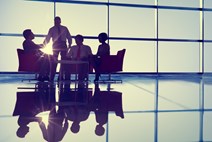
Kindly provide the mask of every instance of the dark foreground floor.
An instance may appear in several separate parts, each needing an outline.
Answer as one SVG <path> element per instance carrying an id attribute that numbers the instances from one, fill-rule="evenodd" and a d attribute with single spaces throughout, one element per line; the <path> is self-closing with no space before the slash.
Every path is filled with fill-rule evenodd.
<path id="1" fill-rule="evenodd" d="M 122 79 L 123 83 L 103 83 L 95 84 L 92 82 L 93 76 L 90 77 L 91 82 L 85 83 L 71 82 L 73 83 L 45 83 L 33 81 L 32 82 L 20 81 L 24 78 L 34 77 L 31 75 L 17 74 L 0 74 L 0 125 L 1 129 L 0 138 L 0 142 L 36 142 L 47 141 L 78 142 L 155 142 L 182 142 L 205 141 L 212 141 L 212 75 L 184 74 L 165 74 L 161 75 L 141 74 L 125 74 L 115 75 L 114 79 Z"/>

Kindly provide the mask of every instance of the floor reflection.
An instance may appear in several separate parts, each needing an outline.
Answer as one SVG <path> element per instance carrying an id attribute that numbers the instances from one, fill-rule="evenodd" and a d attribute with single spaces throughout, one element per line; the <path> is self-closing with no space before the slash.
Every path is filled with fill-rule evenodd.
<path id="1" fill-rule="evenodd" d="M 110 83 L 107 84 L 107 90 L 101 90 L 98 83 L 95 84 L 93 88 L 89 88 L 88 82 L 61 82 L 57 84 L 52 84 L 48 82 L 37 82 L 34 88 L 30 87 L 17 87 L 25 91 L 17 91 L 16 96 L 16 102 L 13 114 L 13 116 L 18 116 L 17 124 L 19 126 L 16 133 L 18 138 L 24 138 L 32 128 L 29 127 L 29 123 L 36 122 L 39 126 L 42 133 L 43 139 L 50 142 L 62 141 L 69 128 L 72 133 L 78 133 L 80 130 L 80 126 L 81 122 L 86 121 L 89 117 L 91 113 L 94 113 L 96 123 L 94 133 L 98 136 L 103 136 L 105 133 L 105 127 L 108 121 L 108 116 L 109 112 L 113 112 L 119 117 L 123 119 L 124 115 L 122 105 L 122 93 L 117 91 L 111 91 Z M 40 115 L 44 112 L 48 112 L 44 115 Z"/>
<path id="2" fill-rule="evenodd" d="M 12 142 L 25 141 L 29 142 L 46 141 L 55 141 L 68 142 L 73 141 L 82 142 L 86 141 L 105 142 L 115 142 L 119 141 L 126 142 L 130 141 L 137 142 L 194 142 L 192 141 L 201 142 L 212 141 L 212 137 L 211 133 L 212 129 L 212 75 L 190 74 L 176 74 L 142 75 L 131 74 L 127 75 L 119 75 L 117 79 L 123 79 L 122 83 L 106 83 L 94 84 L 93 82 L 85 83 L 81 83 L 73 82 L 69 83 L 65 82 L 59 83 L 55 82 L 54 84 L 39 82 L 20 82 L 24 78 L 31 77 L 27 75 L 0 75 L 0 89 L 1 93 L 0 98 L 0 104 L 1 108 L 0 115 L 0 122 L 2 129 L 0 136 L 0 141 Z"/>

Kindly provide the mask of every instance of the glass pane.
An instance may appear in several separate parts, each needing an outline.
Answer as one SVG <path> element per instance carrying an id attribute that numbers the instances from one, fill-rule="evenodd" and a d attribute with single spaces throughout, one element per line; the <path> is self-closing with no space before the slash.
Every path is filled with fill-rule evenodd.
<path id="1" fill-rule="evenodd" d="M 199 117 L 200 117 L 198 112 L 192 113 L 194 112 L 184 113 L 186 112 L 183 112 L 179 113 L 159 113 L 158 120 L 159 118 L 158 133 L 158 141 L 161 142 L 190 142 L 199 141 Z"/>
<path id="2" fill-rule="evenodd" d="M 22 46 L 23 38 L 19 37 L 1 37 L 0 40 L 0 48 L 1 46 L 0 51 L 1 54 L 0 59 L 0 71 L 16 71 L 14 72 L 18 71 L 18 63 L 17 48 L 22 48 Z"/>
<path id="3" fill-rule="evenodd" d="M 212 109 L 212 102 L 211 104 L 212 100 L 212 94 L 211 96 L 212 88 L 212 84 L 211 80 L 205 80 L 204 83 L 204 108 L 207 109 Z"/>
<path id="4" fill-rule="evenodd" d="M 159 47 L 158 51 L 159 57 L 159 72 L 199 72 L 200 65 L 199 61 L 200 63 L 199 43 L 183 43 L 177 42 L 179 43 L 171 42 L 159 42 Z"/>
<path id="5" fill-rule="evenodd" d="M 159 110 L 187 110 L 192 108 L 193 109 L 199 109 L 199 88 L 200 90 L 199 84 L 199 80 L 194 78 L 187 78 L 187 80 L 184 76 L 184 78 L 180 80 L 174 79 L 176 80 L 166 79 L 162 80 L 164 79 L 159 80 L 159 88 L 158 86 L 159 94 Z M 179 90 L 177 91 L 172 91 L 174 90 Z"/>
<path id="6" fill-rule="evenodd" d="M 158 0 L 159 4 L 159 5 L 170 6 L 174 6 L 189 7 L 199 7 L 200 3 L 199 0 Z"/>
<path id="7" fill-rule="evenodd" d="M 212 61 L 211 63 L 212 58 L 211 53 L 212 55 L 212 43 L 205 43 L 204 46 L 204 71 L 207 72 L 212 72 Z"/>
<path id="8" fill-rule="evenodd" d="M 140 111 L 145 110 L 150 111 L 154 110 L 155 106 L 155 99 L 156 93 L 155 89 L 156 89 L 155 85 L 156 81 L 154 79 L 150 79 L 146 78 L 139 79 L 139 76 L 133 76 L 130 81 L 129 79 L 131 85 L 129 86 L 125 84 L 122 85 L 117 87 L 118 88 L 122 90 L 122 97 L 124 109 L 124 111 Z M 139 103 L 134 103 L 138 101 Z"/>
<path id="9" fill-rule="evenodd" d="M 210 0 L 204 0 L 204 7 L 207 8 L 212 8 L 212 1 Z"/>
<path id="10" fill-rule="evenodd" d="M 187 39 L 185 38 L 192 39 L 199 39 L 200 35 L 200 13 L 196 11 L 188 11 L 170 10 L 159 10 L 159 25 L 158 23 L 159 29 L 159 38 L 174 38 Z"/>
<path id="11" fill-rule="evenodd" d="M 62 23 L 63 25 L 67 26 L 73 36 L 79 33 L 83 35 L 87 35 L 98 36 L 99 33 L 103 31 L 106 32 L 107 30 L 107 8 L 106 6 L 80 5 L 71 4 L 57 3 L 56 10 L 57 8 L 57 15 L 61 17 Z"/>
<path id="12" fill-rule="evenodd" d="M 210 132 L 212 131 L 212 120 L 211 122 L 212 118 L 212 113 L 210 112 L 205 112 L 204 115 L 204 128 L 203 126 L 204 130 L 203 128 L 204 136 L 203 137 L 205 141 L 211 141 L 212 140 L 212 136 Z"/>
<path id="13" fill-rule="evenodd" d="M 1 20 L 0 33 L 21 33 L 24 29 L 28 28 L 32 29 L 35 33 L 46 33 L 49 27 L 53 24 L 52 21 L 54 15 L 53 14 L 53 3 L 43 3 L 21 0 L 6 0 L 0 2 L 0 18 Z"/>
<path id="14" fill-rule="evenodd" d="M 117 51 L 122 49 L 125 48 L 126 50 L 125 56 L 124 59 L 124 67 L 123 71 L 126 72 L 155 72 L 155 42 L 134 41 L 116 41 L 110 40 L 111 50 L 111 54 L 116 54 Z"/>
<path id="15" fill-rule="evenodd" d="M 155 36 L 155 13 L 153 9 L 132 8 L 121 7 L 111 7 L 110 10 L 110 36 L 129 37 L 142 37 L 146 38 L 149 37 L 154 38 Z"/>
<path id="16" fill-rule="evenodd" d="M 131 114 L 127 113 L 126 115 L 125 113 L 125 118 L 123 119 L 118 118 L 112 115 L 111 114 L 109 120 L 111 120 L 109 126 L 109 141 L 112 142 L 130 142 L 128 141 L 137 142 L 152 142 L 155 140 L 154 137 L 154 114 L 144 113 L 135 113 Z"/>
<path id="17" fill-rule="evenodd" d="M 205 12 L 204 17 L 205 21 L 204 19 L 204 38 L 207 40 L 212 40 L 212 25 L 211 27 L 212 23 L 212 19 L 211 21 L 212 17 L 212 12 Z"/>

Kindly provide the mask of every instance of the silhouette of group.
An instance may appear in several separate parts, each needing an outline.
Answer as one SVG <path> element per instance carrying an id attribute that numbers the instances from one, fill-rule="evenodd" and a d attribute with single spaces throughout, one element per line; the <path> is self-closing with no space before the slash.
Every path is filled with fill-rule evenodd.
<path id="1" fill-rule="evenodd" d="M 51 27 L 48 32 L 43 42 L 43 44 L 37 44 L 33 43 L 34 35 L 31 29 L 27 29 L 23 31 L 23 35 L 25 39 L 23 43 L 23 47 L 25 52 L 31 52 L 40 57 L 39 63 L 41 67 L 39 74 L 38 80 L 43 81 L 47 80 L 49 81 L 53 81 L 56 73 L 57 67 L 57 63 L 53 61 L 58 60 L 59 55 L 61 56 L 61 60 L 85 61 L 86 61 L 90 64 L 88 65 L 82 64 L 78 65 L 79 70 L 78 71 L 79 76 L 78 77 L 79 80 L 86 80 L 88 77 L 86 73 L 85 74 L 85 69 L 90 67 L 91 64 L 94 69 L 96 74 L 94 81 L 98 81 L 99 80 L 100 72 L 98 71 L 98 67 L 101 63 L 101 56 L 110 55 L 110 45 L 106 42 L 108 38 L 108 35 L 104 32 L 103 32 L 98 35 L 98 39 L 100 43 L 96 55 L 93 55 L 92 51 L 90 46 L 86 45 L 83 44 L 84 39 L 83 35 L 79 34 L 78 33 L 75 37 L 75 41 L 76 45 L 72 45 L 72 36 L 66 26 L 61 25 L 61 18 L 57 16 L 57 17 L 54 18 L 54 26 Z M 45 48 L 45 46 L 49 43 L 52 38 L 53 46 L 52 44 L 53 55 L 49 55 L 41 51 L 40 49 Z M 67 80 L 70 79 L 70 71 L 69 71 L 67 66 L 65 65 L 61 65 L 60 72 L 61 72 L 66 75 L 63 79 Z"/>

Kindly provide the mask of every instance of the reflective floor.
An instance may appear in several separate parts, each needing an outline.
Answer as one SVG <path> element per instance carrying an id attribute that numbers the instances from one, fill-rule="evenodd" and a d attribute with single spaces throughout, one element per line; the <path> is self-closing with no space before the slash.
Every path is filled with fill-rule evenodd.
<path id="1" fill-rule="evenodd" d="M 112 79 L 121 79 L 123 83 L 109 83 L 107 82 L 94 84 L 92 74 L 90 78 L 91 82 L 87 83 L 67 82 L 53 83 L 31 81 L 31 82 L 26 81 L 22 82 L 22 79 L 34 78 L 32 75 L 16 74 L 0 74 L 0 109 L 0 124 L 1 128 L 0 139 L 1 142 L 37 142 L 46 141 L 55 142 L 59 141 L 66 142 L 130 142 L 175 142 L 212 141 L 212 75 L 188 74 L 161 74 L 157 75 L 151 74 L 115 74 Z M 107 76 L 102 76 L 103 80 Z"/>

